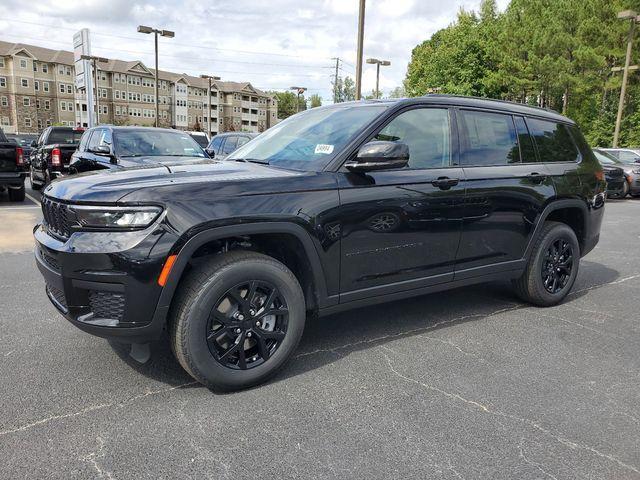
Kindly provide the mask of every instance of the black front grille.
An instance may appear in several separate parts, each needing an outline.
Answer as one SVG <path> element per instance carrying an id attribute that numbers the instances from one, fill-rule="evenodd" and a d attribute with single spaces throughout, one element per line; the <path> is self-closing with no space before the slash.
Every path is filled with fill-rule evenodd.
<path id="1" fill-rule="evenodd" d="M 605 172 L 606 177 L 613 178 L 619 178 L 623 176 L 623 170 L 618 168 L 617 168 L 609 170 Z"/>
<path id="2" fill-rule="evenodd" d="M 118 293 L 103 291 L 95 291 L 91 290 L 88 295 L 89 299 L 90 307 L 93 312 L 94 316 L 98 318 L 113 319 L 121 322 L 124 315 L 125 297 L 123 293 Z"/>
<path id="3" fill-rule="evenodd" d="M 69 207 L 65 204 L 51 199 L 47 197 L 43 197 L 41 201 L 45 225 L 48 231 L 53 234 L 53 235 L 66 240 L 70 237 L 70 214 Z"/>
<path id="4" fill-rule="evenodd" d="M 59 305 L 61 307 L 66 311 L 68 309 L 64 292 L 50 285 L 46 285 L 46 289 L 50 297 L 54 299 Z"/>

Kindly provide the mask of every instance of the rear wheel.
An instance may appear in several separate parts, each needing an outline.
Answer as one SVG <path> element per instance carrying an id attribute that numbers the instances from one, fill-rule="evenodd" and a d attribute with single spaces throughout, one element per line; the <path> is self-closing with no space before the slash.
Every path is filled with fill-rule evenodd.
<path id="1" fill-rule="evenodd" d="M 306 314 L 305 302 L 301 287 L 293 273 L 283 264 L 270 257 L 253 252 L 236 251 L 222 254 L 191 271 L 178 288 L 170 314 L 172 347 L 176 357 L 185 370 L 198 381 L 209 388 L 220 390 L 236 390 L 263 383 L 281 368 L 295 350 L 303 332 Z"/>
<path id="2" fill-rule="evenodd" d="M 19 202 L 21 202 L 25 200 L 25 188 L 24 183 L 22 186 L 18 188 L 14 188 L 10 187 L 8 191 L 10 201 Z"/>
<path id="3" fill-rule="evenodd" d="M 521 299 L 538 306 L 552 306 L 562 301 L 570 291 L 574 283 L 578 272 L 580 257 L 580 248 L 574 231 L 566 224 L 555 222 L 546 222 L 530 256 L 526 269 L 522 276 L 513 282 L 516 292 Z"/>

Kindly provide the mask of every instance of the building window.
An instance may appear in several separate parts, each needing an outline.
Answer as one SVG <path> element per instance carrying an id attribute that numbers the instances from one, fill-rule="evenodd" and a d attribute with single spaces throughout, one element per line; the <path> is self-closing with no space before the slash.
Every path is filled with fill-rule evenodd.
<path id="1" fill-rule="evenodd" d="M 37 127 L 40 131 L 41 130 L 43 126 L 42 121 L 43 120 L 39 119 L 37 121 Z"/>
<path id="2" fill-rule="evenodd" d="M 21 81 L 21 86 L 25 88 L 27 88 L 29 87 L 29 83 L 28 79 L 22 78 Z"/>
<path id="3" fill-rule="evenodd" d="M 67 92 L 68 94 L 72 94 L 73 93 L 73 89 L 72 85 L 67 85 Z"/>
<path id="4" fill-rule="evenodd" d="M 50 110 L 50 100 L 45 100 L 44 105 L 44 109 L 46 110 Z"/>
<path id="5" fill-rule="evenodd" d="M 25 59 L 20 59 L 19 65 L 20 63 L 20 68 L 25 69 L 27 68 L 27 60 Z"/>
<path id="6" fill-rule="evenodd" d="M 46 125 L 47 127 L 51 126 L 52 123 L 50 119 L 49 119 L 47 120 L 46 121 Z"/>
<path id="7" fill-rule="evenodd" d="M 43 91 L 45 92 L 49 92 L 49 88 L 50 88 L 49 82 L 43 82 Z"/>
<path id="8" fill-rule="evenodd" d="M 48 73 L 48 64 L 44 63 L 43 65 L 42 63 L 41 70 L 42 68 L 42 73 Z"/>
<path id="9" fill-rule="evenodd" d="M 31 105 L 29 97 L 23 97 L 23 106 L 29 107 Z"/>
<path id="10" fill-rule="evenodd" d="M 65 85 L 63 84 L 59 84 L 59 89 L 60 93 L 65 93 Z"/>
<path id="11" fill-rule="evenodd" d="M 38 71 L 37 64 L 34 60 L 33 65 L 33 71 L 36 72 Z"/>
<path id="12" fill-rule="evenodd" d="M 0 57 L 0 68 L 4 68 L 5 66 L 5 62 L 4 57 Z"/>
<path id="13" fill-rule="evenodd" d="M 114 93 L 114 97 L 119 100 L 120 98 L 120 92 L 119 90 L 115 90 Z"/>
<path id="14" fill-rule="evenodd" d="M 5 116 L 6 117 L 2 117 L 2 125 L 4 126 L 8 126 L 10 125 L 9 120 L 9 118 Z"/>
<path id="15" fill-rule="evenodd" d="M 39 109 L 41 108 L 41 103 L 40 99 L 36 99 L 36 108 Z"/>
<path id="16" fill-rule="evenodd" d="M 8 105 L 8 97 L 4 96 L 0 97 L 0 105 L 4 107 L 7 107 Z"/>
<path id="17" fill-rule="evenodd" d="M 24 123 L 26 127 L 31 127 L 32 125 L 31 118 L 25 118 Z"/>
<path id="18" fill-rule="evenodd" d="M 0 77 L 0 87 L 5 88 L 6 88 L 6 77 Z"/>
<path id="19" fill-rule="evenodd" d="M 66 111 L 67 110 L 66 105 L 68 104 L 64 101 L 63 101 L 61 102 L 60 103 L 60 108 L 62 111 Z"/>
<path id="20" fill-rule="evenodd" d="M 58 72 L 59 75 L 64 75 L 64 65 L 59 65 Z"/>

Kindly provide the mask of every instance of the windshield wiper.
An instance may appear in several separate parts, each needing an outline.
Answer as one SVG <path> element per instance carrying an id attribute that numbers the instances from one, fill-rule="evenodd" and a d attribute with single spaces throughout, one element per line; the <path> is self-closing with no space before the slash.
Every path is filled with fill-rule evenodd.
<path id="1" fill-rule="evenodd" d="M 265 165 L 269 165 L 269 161 L 268 160 L 264 160 L 252 158 L 231 158 L 230 161 L 245 162 L 255 163 Z"/>

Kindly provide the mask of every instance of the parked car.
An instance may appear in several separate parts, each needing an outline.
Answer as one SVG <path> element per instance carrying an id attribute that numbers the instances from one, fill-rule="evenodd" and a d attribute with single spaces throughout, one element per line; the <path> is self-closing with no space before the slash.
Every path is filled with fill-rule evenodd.
<path id="1" fill-rule="evenodd" d="M 233 153 L 227 161 L 163 166 L 72 177 L 50 184 L 42 199 L 44 221 L 34 229 L 36 258 L 51 303 L 73 324 L 88 333 L 135 344 L 130 354 L 141 360 L 148 357 L 147 343 L 168 331 L 176 357 L 187 372 L 204 385 L 217 389 L 239 389 L 257 384 L 274 375 L 294 353 L 310 311 L 319 315 L 495 280 L 512 280 L 520 298 L 540 307 L 561 303 L 574 284 L 581 259 L 598 244 L 606 196 L 603 170 L 575 123 L 557 113 L 512 103 L 451 96 L 432 95 L 413 99 L 343 103 L 307 110 L 286 119 Z"/>
<path id="2" fill-rule="evenodd" d="M 78 145 L 84 129 L 68 127 L 52 127 L 45 128 L 38 140 L 33 142 L 30 161 L 30 179 L 31 187 L 35 190 L 39 190 L 46 186 L 54 179 L 67 175 L 69 172 L 68 168 L 71 157 Z"/>
<path id="3" fill-rule="evenodd" d="M 202 148 L 188 133 L 178 130 L 148 127 L 116 126 L 105 125 L 92 128 L 86 131 L 82 137 L 77 149 L 72 155 L 69 165 L 69 173 L 73 174 L 96 170 L 117 170 L 125 168 L 157 166 L 167 164 L 179 164 L 187 161 L 202 160 L 208 157 Z"/>
<path id="4" fill-rule="evenodd" d="M 23 153 L 25 165 L 29 165 L 31 151 L 33 142 L 38 139 L 38 135 L 24 134 L 5 134 L 9 140 L 14 142 L 23 149 Z"/>
<path id="5" fill-rule="evenodd" d="M 210 157 L 215 158 L 219 160 L 223 160 L 230 154 L 243 145 L 247 143 L 258 135 L 257 133 L 235 132 L 217 134 L 211 141 L 206 150 Z"/>
<path id="6" fill-rule="evenodd" d="M 635 161 L 636 157 L 625 153 L 620 154 L 616 156 L 612 149 L 598 148 L 593 149 L 595 155 L 597 156 L 601 163 L 605 163 L 608 161 L 612 161 L 616 162 L 616 165 L 625 171 L 626 185 L 625 191 L 621 193 L 622 197 L 626 197 L 627 193 L 634 197 L 640 196 L 640 164 Z M 606 159 L 603 162 L 603 157 Z"/>
<path id="7" fill-rule="evenodd" d="M 10 141 L 5 135 L 2 129 L 0 129 L 0 191 L 7 189 L 10 201 L 24 201 L 25 197 L 25 188 L 24 183 L 26 175 L 24 155 L 22 146 L 17 145 L 15 141 Z"/>
<path id="8" fill-rule="evenodd" d="M 198 131 L 189 131 L 187 132 L 203 149 L 207 147 L 210 142 L 209 136 L 204 132 Z"/>
<path id="9" fill-rule="evenodd" d="M 623 166 L 624 165 L 611 155 L 605 152 L 600 152 L 593 149 L 594 154 L 602 166 L 605 174 L 605 178 L 607 182 L 607 196 L 617 198 L 625 198 L 629 191 L 629 186 Z"/>
<path id="10" fill-rule="evenodd" d="M 601 151 L 604 151 L 615 157 L 616 159 L 627 162 L 633 162 L 640 163 L 640 150 L 631 148 L 600 148 Z"/>

